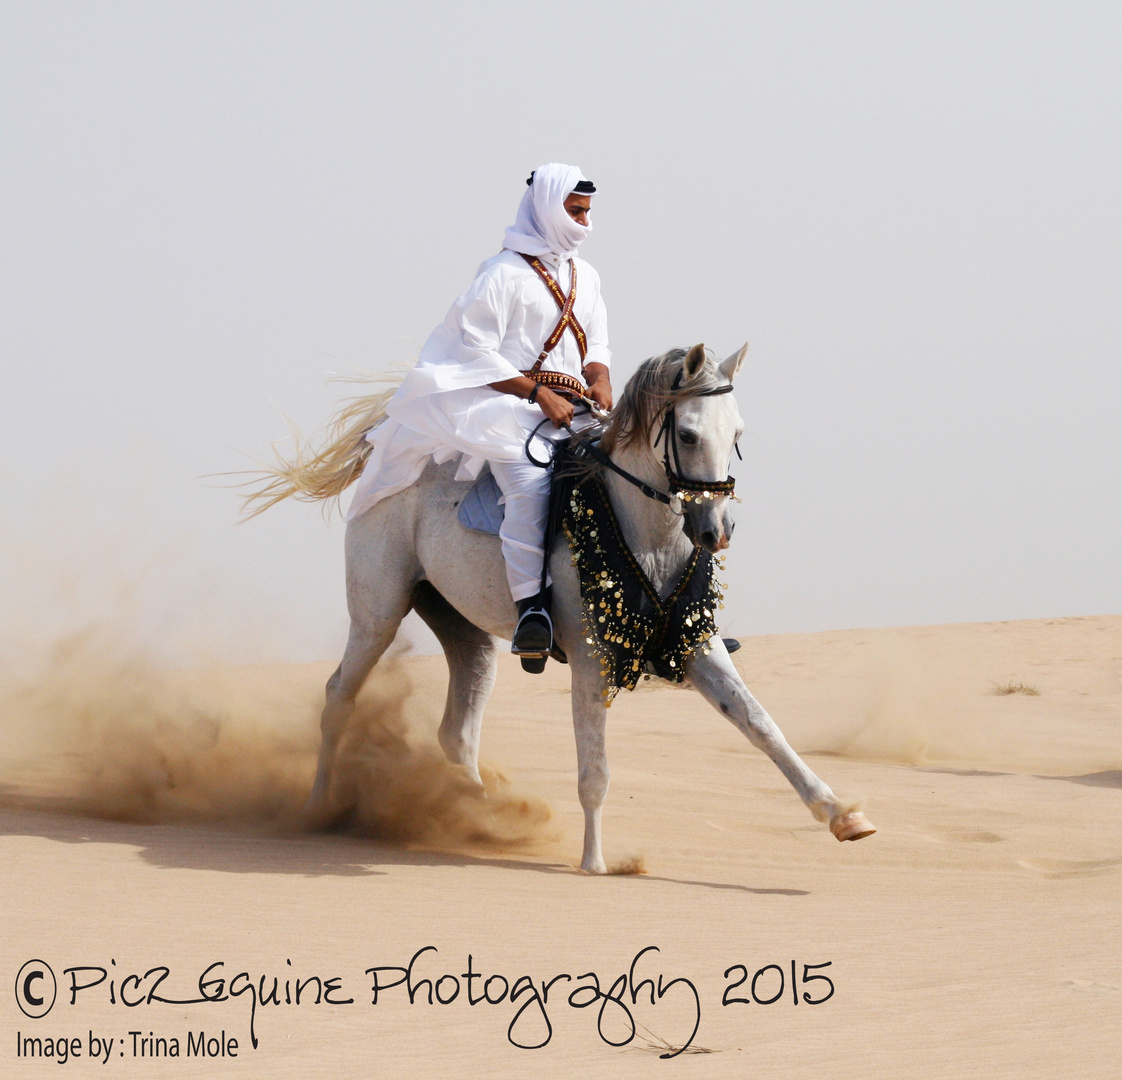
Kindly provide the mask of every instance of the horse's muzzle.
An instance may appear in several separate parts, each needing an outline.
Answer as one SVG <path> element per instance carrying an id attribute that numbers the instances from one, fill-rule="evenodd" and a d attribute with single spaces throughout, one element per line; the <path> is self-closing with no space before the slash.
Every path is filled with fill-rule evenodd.
<path id="1" fill-rule="evenodd" d="M 703 500 L 691 501 L 684 515 L 683 528 L 688 540 L 714 555 L 728 548 L 735 527 L 725 499 L 721 499 L 718 504 L 716 500 Z"/>

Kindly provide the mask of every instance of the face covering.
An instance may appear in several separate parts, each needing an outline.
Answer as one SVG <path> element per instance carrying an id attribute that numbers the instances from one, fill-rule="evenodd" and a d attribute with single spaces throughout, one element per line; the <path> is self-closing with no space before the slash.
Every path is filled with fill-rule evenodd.
<path id="1" fill-rule="evenodd" d="M 552 163 L 536 168 L 531 183 L 521 200 L 514 225 L 506 230 L 503 245 L 507 249 L 533 256 L 552 254 L 563 259 L 571 258 L 591 231 L 591 226 L 578 225 L 564 208 L 564 201 L 585 178 L 578 167 Z"/>

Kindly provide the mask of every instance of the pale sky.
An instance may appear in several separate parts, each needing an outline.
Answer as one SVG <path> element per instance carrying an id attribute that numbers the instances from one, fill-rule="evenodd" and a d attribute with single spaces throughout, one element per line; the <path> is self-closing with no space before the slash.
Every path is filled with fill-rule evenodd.
<path id="1" fill-rule="evenodd" d="M 1122 7 L 1115 3 L 440 3 L 0 2 L 0 351 L 0 481 L 7 608 L 32 621 L 65 623 L 64 609 L 95 619 L 132 587 L 149 633 L 201 635 L 232 658 L 329 659 L 340 653 L 346 630 L 340 522 L 295 504 L 238 527 L 235 497 L 196 478 L 241 467 L 286 431 L 285 416 L 311 432 L 346 390 L 326 383 L 329 374 L 391 366 L 411 357 L 484 258 L 497 251 L 532 168 L 550 159 L 578 164 L 600 189 L 584 254 L 601 272 L 618 386 L 645 356 L 702 340 L 722 354 L 752 342 L 736 394 L 746 422 L 726 630 L 742 634 L 1121 612 L 1122 309 Z"/>

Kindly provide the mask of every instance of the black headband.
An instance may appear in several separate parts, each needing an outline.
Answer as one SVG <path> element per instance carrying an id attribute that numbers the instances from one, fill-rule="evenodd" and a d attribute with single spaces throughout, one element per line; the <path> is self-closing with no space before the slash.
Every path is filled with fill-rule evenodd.
<path id="1" fill-rule="evenodd" d="M 591 195 L 596 192 L 596 186 L 590 181 L 581 179 L 573 190 L 572 194 Z M 536 169 L 526 181 L 526 186 L 531 186 L 536 172 Z"/>

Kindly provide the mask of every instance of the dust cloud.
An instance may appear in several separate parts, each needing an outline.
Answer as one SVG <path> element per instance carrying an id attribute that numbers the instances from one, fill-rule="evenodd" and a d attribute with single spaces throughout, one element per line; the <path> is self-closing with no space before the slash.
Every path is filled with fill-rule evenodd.
<path id="1" fill-rule="evenodd" d="M 162 668 L 119 618 L 63 636 L 0 677 L 0 805 L 30 807 L 120 821 L 150 824 L 196 823 L 273 832 L 302 832 L 320 827 L 304 813 L 319 746 L 318 719 L 330 664 L 266 665 L 238 668 L 217 666 L 172 670 Z M 539 799 L 518 793 L 497 769 L 483 768 L 486 795 L 444 757 L 432 736 L 432 722 L 408 677 L 407 662 L 387 660 L 375 671 L 339 749 L 331 828 L 383 841 L 446 848 L 467 845 L 522 849 L 549 839 L 550 808 Z"/>
<path id="2" fill-rule="evenodd" d="M 486 793 L 485 797 L 460 767 L 450 764 L 436 743 L 411 737 L 418 724 L 409 720 L 410 706 L 416 699 L 405 661 L 391 660 L 360 696 L 356 710 L 339 748 L 332 797 L 347 826 L 362 835 L 393 841 L 480 843 L 502 846 L 522 846 L 552 837 L 545 829 L 552 815 L 549 806 L 537 797 L 518 793 L 502 772 L 482 761 L 479 766 Z"/>
<path id="3" fill-rule="evenodd" d="M 928 627 L 853 630 L 752 639 L 736 659 L 743 674 L 798 751 L 909 765 L 943 764 L 1057 774 L 1117 769 L 1122 763 L 1116 733 L 1122 691 L 1122 616 L 1096 616 Z M 1032 692 L 1000 693 L 1012 685 Z"/>

